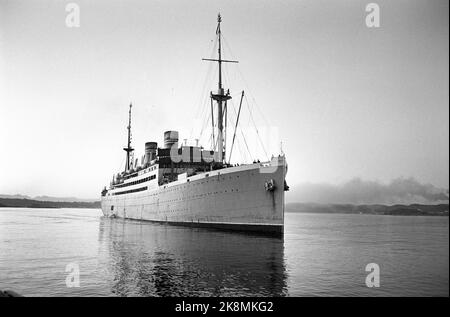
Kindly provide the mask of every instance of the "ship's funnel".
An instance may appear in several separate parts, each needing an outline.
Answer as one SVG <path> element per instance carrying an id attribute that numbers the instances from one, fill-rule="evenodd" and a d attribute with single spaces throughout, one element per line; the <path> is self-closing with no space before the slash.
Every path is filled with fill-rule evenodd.
<path id="1" fill-rule="evenodd" d="M 145 144 L 145 150 L 144 165 L 147 166 L 152 160 L 156 159 L 157 149 L 157 142 L 148 142 L 146 143 Z"/>
<path id="2" fill-rule="evenodd" d="M 175 144 L 177 144 L 179 136 L 178 131 L 166 131 L 164 134 L 164 148 L 169 149 Z"/>

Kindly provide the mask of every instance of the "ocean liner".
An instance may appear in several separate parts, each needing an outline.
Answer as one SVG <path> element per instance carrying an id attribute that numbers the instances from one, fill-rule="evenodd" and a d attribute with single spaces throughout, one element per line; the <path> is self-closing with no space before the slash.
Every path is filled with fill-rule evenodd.
<path id="1" fill-rule="evenodd" d="M 211 105 L 213 148 L 209 149 L 196 145 L 179 144 L 179 136 L 177 131 L 165 131 L 164 136 L 164 144 L 160 148 L 156 142 L 145 142 L 145 154 L 140 163 L 133 159 L 133 149 L 131 143 L 131 103 L 129 109 L 127 146 L 123 149 L 126 153 L 125 169 L 120 173 L 114 175 L 109 187 L 105 187 L 101 193 L 101 206 L 104 216 L 117 217 L 166 223 L 179 225 L 200 226 L 212 228 L 282 234 L 284 227 L 285 192 L 288 188 L 285 179 L 287 168 L 286 156 L 282 153 L 265 162 L 255 161 L 249 164 L 230 164 L 226 159 L 224 128 L 224 117 L 226 122 L 227 103 L 231 98 L 230 92 L 224 89 L 222 83 L 222 63 L 237 61 L 222 59 L 221 28 L 221 18 L 219 14 L 216 32 L 218 44 L 218 59 L 202 59 L 218 63 L 218 90 L 210 93 Z M 232 150 L 242 104 L 242 92 L 233 141 L 229 152 Z"/>

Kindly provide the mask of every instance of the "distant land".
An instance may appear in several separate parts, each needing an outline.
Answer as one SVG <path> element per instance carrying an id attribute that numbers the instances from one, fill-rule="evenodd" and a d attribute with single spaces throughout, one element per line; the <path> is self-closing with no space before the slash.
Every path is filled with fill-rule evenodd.
<path id="1" fill-rule="evenodd" d="M 30 208 L 100 208 L 100 201 L 82 201 L 76 198 L 72 201 L 67 201 L 66 198 L 61 198 L 61 201 L 56 200 L 59 198 L 49 197 L 53 200 L 42 200 L 26 198 L 20 198 L 23 197 L 27 197 L 27 196 L 18 195 L 10 196 L 14 198 L 5 198 L 6 195 L 0 195 L 0 207 Z M 15 197 L 19 196 L 19 198 Z"/>
<path id="2" fill-rule="evenodd" d="M 449 216 L 449 204 L 410 204 L 406 205 L 402 204 L 389 205 L 377 204 L 343 204 L 305 203 L 287 203 L 285 211 L 291 213 L 327 213 L 350 214 L 363 214 L 386 215 L 400 215 L 417 216 L 421 215 L 432 216 Z M 39 196 L 38 199 L 22 198 L 29 196 L 17 195 L 0 195 L 0 207 L 25 208 L 91 208 L 96 209 L 101 208 L 100 201 L 82 201 L 81 199 L 73 198 L 73 201 L 67 201 L 67 198 L 48 197 L 53 200 L 40 200 L 43 196 Z"/>
<path id="3" fill-rule="evenodd" d="M 30 196 L 18 194 L 14 195 L 10 195 L 0 194 L 0 198 L 13 199 L 26 199 L 38 201 L 55 202 L 94 202 L 99 200 L 97 199 L 80 198 L 74 197 L 60 197 L 46 196 L 44 195 L 32 197 Z"/>
<path id="4" fill-rule="evenodd" d="M 310 203 L 287 203 L 285 210 L 287 212 L 296 213 L 328 213 L 351 214 L 363 214 L 386 215 L 397 215 L 420 216 L 420 215 L 427 216 L 449 216 L 449 204 L 438 204 L 434 205 L 418 204 L 414 204 L 404 205 L 400 204 L 392 205 L 370 204 L 363 205 L 343 204 L 332 204 Z"/>

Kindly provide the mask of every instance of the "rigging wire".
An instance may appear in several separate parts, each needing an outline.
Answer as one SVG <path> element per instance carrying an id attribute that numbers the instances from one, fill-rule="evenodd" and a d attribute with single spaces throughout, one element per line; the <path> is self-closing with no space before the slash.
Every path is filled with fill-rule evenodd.
<path id="1" fill-rule="evenodd" d="M 201 93 L 196 104 L 197 104 L 197 108 L 195 112 L 195 117 L 201 117 L 202 114 L 200 112 L 205 109 L 203 107 L 205 95 L 207 96 L 206 92 L 208 82 L 210 82 L 210 78 L 213 67 L 212 63 L 208 63 L 207 73 L 205 77 L 205 79 L 202 86 Z M 208 55 L 212 58 L 217 47 L 218 41 L 217 37 L 216 37 L 210 54 Z M 194 127 L 192 125 L 189 138 L 192 139 Z M 203 103 L 202 101 L 203 98 Z"/>
<path id="2" fill-rule="evenodd" d="M 239 146 L 238 150 L 241 156 L 246 156 L 246 154 L 243 150 L 242 152 L 242 148 L 239 142 Z M 230 121 L 232 125 L 235 125 L 235 121 L 233 117 L 231 116 L 233 115 L 230 111 Z M 235 142 L 236 144 L 237 146 L 238 144 L 238 140 L 237 138 Z M 231 157 L 230 155 L 229 162 L 231 162 Z"/>
<path id="3" fill-rule="evenodd" d="M 247 81 L 244 76 L 238 64 L 237 67 L 237 68 L 242 80 L 243 80 L 246 90 L 247 92 L 247 89 L 251 98 L 255 104 L 257 109 L 261 115 L 267 126 L 270 127 L 270 125 L 267 119 L 256 101 L 256 100 L 249 86 Z M 227 48 L 230 53 L 231 57 L 231 58 L 235 59 L 236 58 L 232 51 L 230 46 L 227 41 L 225 36 L 222 33 L 222 37 Z"/>
<path id="4" fill-rule="evenodd" d="M 204 89 L 204 91 L 202 93 L 203 97 L 203 101 L 199 104 L 199 107 L 201 111 L 198 111 L 201 113 L 195 117 L 203 118 L 205 115 L 205 106 L 208 100 L 208 94 L 206 93 L 206 89 Z M 209 79 L 210 76 L 211 78 L 211 73 L 210 73 L 207 79 Z M 191 137 L 192 139 L 192 135 L 191 133 Z M 193 126 L 192 129 L 194 128 Z"/>
<path id="5" fill-rule="evenodd" d="M 123 158 L 119 168 L 117 169 L 120 170 L 121 170 L 125 162 L 125 158 Z"/>
<path id="6" fill-rule="evenodd" d="M 211 108 L 209 107 L 211 106 L 207 105 L 209 100 L 209 95 L 204 94 L 206 95 L 204 99 L 203 105 L 202 109 L 205 111 L 202 111 L 203 116 L 205 116 L 206 114 L 207 121 L 203 124 L 199 135 L 199 139 L 201 139 L 203 135 L 205 129 L 209 122 L 210 118 L 209 111 L 207 110 Z M 218 65 L 215 69 L 214 76 L 216 75 L 218 70 Z"/>
<path id="7" fill-rule="evenodd" d="M 238 147 L 238 153 L 240 154 L 242 162 L 250 162 L 252 159 L 252 155 L 243 131 L 240 125 L 238 125 L 239 127 L 239 131 L 242 137 L 242 140 L 240 137 L 236 138 L 235 142 Z M 237 116 L 235 106 L 233 100 L 231 103 L 233 110 L 233 112 L 229 112 L 232 116 L 234 111 L 234 117 L 231 117 L 232 124 L 235 124 L 235 117 L 236 119 L 237 121 Z M 246 149 L 247 151 L 244 150 Z"/>
<path id="8" fill-rule="evenodd" d="M 249 104 L 246 94 L 245 97 L 251 120 L 255 129 L 262 148 L 267 159 L 269 158 L 269 157 L 262 141 L 262 139 L 261 137 L 252 113 L 250 103 Z M 227 68 L 223 68 L 225 69 L 224 74 L 225 79 L 228 80 L 229 78 L 229 76 Z M 227 41 L 226 44 L 228 48 L 230 51 L 232 58 L 235 58 L 233 54 L 232 54 L 228 44 L 227 45 Z M 234 102 L 233 105 L 233 109 L 235 112 L 234 106 Z"/>
<path id="9" fill-rule="evenodd" d="M 202 138 L 206 128 L 209 124 L 213 113 L 209 114 L 211 107 L 207 104 L 210 96 L 205 93 L 207 86 L 208 81 L 209 83 L 213 67 L 209 66 L 205 80 L 202 88 L 203 102 L 199 102 L 196 110 L 197 116 L 200 112 L 200 117 L 202 117 L 202 123 L 199 138 L 200 140 Z M 254 127 L 260 143 L 265 155 L 268 158 L 267 152 L 263 143 L 252 112 L 252 106 L 249 101 L 246 93 L 245 99 L 250 116 L 249 117 L 248 125 L 250 125 L 250 121 L 252 121 Z M 243 82 L 249 93 L 251 98 L 266 124 L 270 126 L 266 118 L 257 103 L 241 70 L 238 64 L 238 71 Z M 211 121 L 212 130 L 209 139 L 214 149 L 215 149 L 217 140 L 214 140 L 213 134 L 216 126 L 216 122 L 213 126 Z M 227 67 L 223 67 L 224 71 L 224 83 L 230 85 L 230 77 Z M 239 127 L 245 146 L 250 157 L 252 156 L 246 139 L 242 129 Z M 235 57 L 227 41 L 222 32 L 222 37 L 231 57 Z M 213 57 L 215 51 L 218 43 L 218 38 L 216 37 L 210 56 Z M 242 156 L 246 155 L 245 151 L 241 151 L 242 144 L 238 138 L 236 141 Z M 230 103 L 232 106 L 234 114 L 237 121 L 237 116 L 235 106 L 232 99 Z M 213 77 L 215 77 L 218 71 L 216 66 Z M 232 112 L 227 111 L 230 115 L 230 122 L 232 119 Z M 194 126 L 191 129 L 190 137 L 192 137 Z M 214 103 L 213 108 L 214 110 Z"/>
<path id="10" fill-rule="evenodd" d="M 266 156 L 267 160 L 269 160 L 269 156 L 268 156 L 263 143 L 259 133 L 259 131 L 255 123 L 250 106 L 246 97 L 247 96 L 243 96 L 245 97 L 248 109 L 249 109 L 250 117 L 253 123 L 256 130 L 257 135 L 260 142 L 263 150 Z"/>
<path id="11" fill-rule="evenodd" d="M 244 142 L 247 150 L 250 156 L 251 158 L 252 156 L 250 150 L 247 143 L 246 139 L 242 130 L 243 129 L 239 129 L 240 131 Z M 236 117 L 237 119 L 237 115 L 236 110 L 234 104 L 234 103 L 231 98 L 231 103 L 234 114 Z"/>
<path id="12" fill-rule="evenodd" d="M 196 115 L 198 115 L 198 112 L 204 108 L 202 107 L 200 107 L 203 96 L 204 97 L 208 82 L 210 82 L 209 78 L 211 74 L 212 68 L 213 70 L 213 64 L 211 63 L 207 63 L 209 64 L 207 70 L 207 75 L 202 86 L 201 94 L 199 97 L 199 101 L 198 103 Z M 219 39 L 215 38 L 214 44 L 211 51 L 209 55 L 212 59 L 213 58 L 215 50 L 216 50 L 218 42 L 218 40 Z"/>

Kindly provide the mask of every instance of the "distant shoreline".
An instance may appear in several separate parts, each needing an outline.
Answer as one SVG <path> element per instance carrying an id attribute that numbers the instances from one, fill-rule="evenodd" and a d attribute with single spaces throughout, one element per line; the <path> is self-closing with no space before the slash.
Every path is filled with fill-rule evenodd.
<path id="1" fill-rule="evenodd" d="M 394 205 L 372 204 L 363 204 L 359 205 L 351 204 L 334 204 L 312 203 L 286 203 L 285 213 L 304 213 L 349 214 L 395 215 L 412 216 L 449 216 L 449 204 L 426 205 L 424 204 L 411 204 L 407 205 L 399 204 Z M 45 201 L 22 198 L 0 198 L 0 208 L 53 208 L 57 209 L 64 208 L 88 208 L 97 209 L 101 208 L 100 201 L 87 202 L 81 201 Z"/>
<path id="2" fill-rule="evenodd" d="M 89 202 L 77 201 L 43 201 L 30 199 L 14 198 L 0 198 L 0 207 L 15 208 L 53 208 L 57 209 L 62 208 L 100 208 L 100 201 Z"/>
<path id="3" fill-rule="evenodd" d="M 403 205 L 401 204 L 392 205 L 372 204 L 364 204 L 360 205 L 348 204 L 332 204 L 310 203 L 287 203 L 286 205 L 285 212 L 292 213 L 305 213 L 350 214 L 361 214 L 384 215 L 419 216 L 449 216 L 449 204 L 438 204 L 434 205 L 416 204 Z"/>

